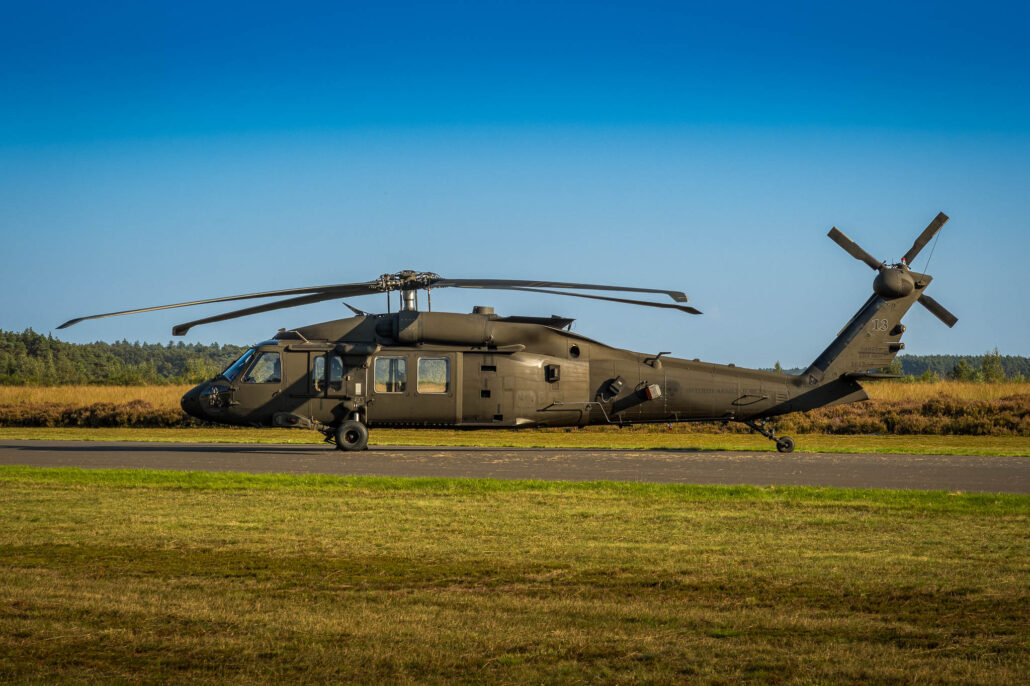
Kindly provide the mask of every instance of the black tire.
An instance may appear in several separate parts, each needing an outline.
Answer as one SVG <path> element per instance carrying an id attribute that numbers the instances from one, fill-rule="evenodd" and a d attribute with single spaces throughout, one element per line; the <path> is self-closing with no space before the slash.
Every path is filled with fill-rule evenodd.
<path id="1" fill-rule="evenodd" d="M 792 438 L 788 436 L 784 436 L 777 439 L 776 444 L 777 450 L 782 453 L 790 453 L 794 451 L 795 444 Z"/>
<path id="2" fill-rule="evenodd" d="M 366 449 L 369 435 L 367 427 L 363 423 L 352 420 L 348 420 L 341 423 L 336 429 L 334 435 L 336 445 L 338 449 L 345 451 L 353 451 Z"/>

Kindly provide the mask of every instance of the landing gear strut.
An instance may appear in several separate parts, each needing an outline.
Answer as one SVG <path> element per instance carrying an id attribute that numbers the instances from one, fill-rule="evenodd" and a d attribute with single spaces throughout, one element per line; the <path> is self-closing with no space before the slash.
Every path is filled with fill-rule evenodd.
<path id="1" fill-rule="evenodd" d="M 789 453 L 793 452 L 795 446 L 794 441 L 791 437 L 787 436 L 776 437 L 774 431 L 770 428 L 766 428 L 766 421 L 762 419 L 761 423 L 757 423 L 751 420 L 743 420 L 742 423 L 746 425 L 751 429 L 756 432 L 775 442 L 777 450 L 782 453 Z"/>

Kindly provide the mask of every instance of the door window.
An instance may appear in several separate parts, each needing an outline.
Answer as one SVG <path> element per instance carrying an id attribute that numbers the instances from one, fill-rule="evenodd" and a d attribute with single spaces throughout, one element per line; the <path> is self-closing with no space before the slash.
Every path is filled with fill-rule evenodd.
<path id="1" fill-rule="evenodd" d="M 322 393 L 325 386 L 325 355 L 321 354 L 313 357 L 311 371 L 311 381 L 313 390 L 317 393 Z"/>
<path id="2" fill-rule="evenodd" d="M 330 358 L 329 381 L 329 386 L 330 390 L 338 391 L 342 390 L 343 375 L 344 368 L 342 358 L 338 355 L 334 355 Z"/>
<path id="3" fill-rule="evenodd" d="M 418 393 L 447 393 L 449 389 L 449 359 L 445 357 L 419 357 L 418 362 L 417 387 Z"/>
<path id="4" fill-rule="evenodd" d="M 244 382 L 251 383 L 277 383 L 281 382 L 281 367 L 280 356 L 278 352 L 264 352 L 259 354 L 256 360 L 244 378 Z"/>
<path id="5" fill-rule="evenodd" d="M 374 390 L 379 393 L 401 393 L 406 391 L 406 357 L 377 357 L 374 366 Z"/>

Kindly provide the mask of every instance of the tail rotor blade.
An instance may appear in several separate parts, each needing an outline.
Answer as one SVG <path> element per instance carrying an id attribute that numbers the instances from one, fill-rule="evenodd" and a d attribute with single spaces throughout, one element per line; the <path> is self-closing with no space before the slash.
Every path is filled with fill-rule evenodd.
<path id="1" fill-rule="evenodd" d="M 956 317 L 939 303 L 928 295 L 922 294 L 917 301 L 938 318 L 950 328 L 958 321 Z"/>
<path id="2" fill-rule="evenodd" d="M 878 271 L 883 262 L 874 258 L 845 234 L 833 226 L 827 235 L 854 258 L 865 263 L 873 269 Z"/>
<path id="3" fill-rule="evenodd" d="M 911 266 L 912 261 L 949 219 L 950 218 L 941 211 L 935 218 L 918 237 L 912 246 L 902 259 Z"/>

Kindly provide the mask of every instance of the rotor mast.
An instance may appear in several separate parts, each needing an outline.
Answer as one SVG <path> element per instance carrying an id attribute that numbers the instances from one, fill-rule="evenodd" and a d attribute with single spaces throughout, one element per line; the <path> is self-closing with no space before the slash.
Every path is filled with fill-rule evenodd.
<path id="1" fill-rule="evenodd" d="M 439 275 L 429 272 L 417 272 L 413 270 L 406 270 L 393 274 L 382 274 L 374 284 L 377 289 L 388 293 L 395 290 L 400 291 L 400 311 L 417 311 L 417 292 L 421 289 L 428 289 L 432 284 L 440 279 Z"/>
<path id="2" fill-rule="evenodd" d="M 402 289 L 401 292 L 400 311 L 417 311 L 417 289 Z"/>

